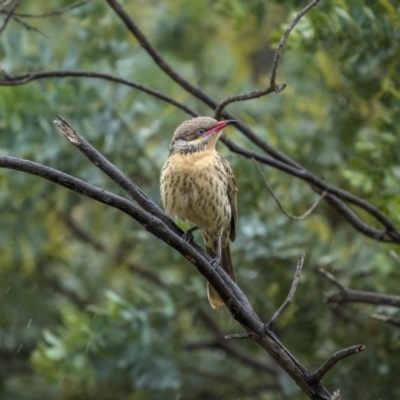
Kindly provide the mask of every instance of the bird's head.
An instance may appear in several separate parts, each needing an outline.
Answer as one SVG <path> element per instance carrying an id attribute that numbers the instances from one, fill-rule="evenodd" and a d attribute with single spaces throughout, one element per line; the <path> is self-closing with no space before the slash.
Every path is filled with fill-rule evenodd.
<path id="1" fill-rule="evenodd" d="M 223 130 L 226 126 L 238 122 L 233 120 L 218 121 L 210 117 L 198 117 L 183 122 L 175 131 L 169 147 L 170 153 L 171 154 L 179 153 L 186 154 L 214 148 L 217 141 Z"/>

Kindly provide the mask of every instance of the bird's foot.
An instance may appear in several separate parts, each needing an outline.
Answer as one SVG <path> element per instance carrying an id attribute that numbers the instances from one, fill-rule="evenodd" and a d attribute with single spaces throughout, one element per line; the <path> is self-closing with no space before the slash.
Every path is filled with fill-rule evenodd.
<path id="1" fill-rule="evenodd" d="M 222 256 L 221 255 L 217 255 L 215 258 L 210 261 L 210 265 L 215 269 L 220 265 L 222 258 Z"/>
<path id="2" fill-rule="evenodd" d="M 196 226 L 188 230 L 182 235 L 182 239 L 190 243 L 194 241 L 194 239 L 193 232 L 199 228 Z"/>

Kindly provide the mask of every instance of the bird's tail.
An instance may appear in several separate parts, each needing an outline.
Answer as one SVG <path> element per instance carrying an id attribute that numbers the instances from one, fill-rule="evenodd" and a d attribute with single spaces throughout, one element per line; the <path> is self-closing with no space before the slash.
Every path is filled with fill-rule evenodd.
<path id="1" fill-rule="evenodd" d="M 236 283 L 235 273 L 234 272 L 231 255 L 229 245 L 229 241 L 226 246 L 222 250 L 222 259 L 221 264 L 222 268 L 226 271 L 233 281 Z M 207 293 L 210 304 L 213 309 L 218 309 L 224 304 L 222 300 L 210 283 L 207 283 Z M 206 246 L 207 254 L 211 256 L 212 258 L 216 257 L 216 254 L 210 247 Z"/>

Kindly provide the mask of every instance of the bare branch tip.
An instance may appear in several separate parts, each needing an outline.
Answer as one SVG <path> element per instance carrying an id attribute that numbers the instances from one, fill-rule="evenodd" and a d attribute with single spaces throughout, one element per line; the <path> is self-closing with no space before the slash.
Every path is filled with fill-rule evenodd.
<path id="1" fill-rule="evenodd" d="M 66 139 L 70 142 L 75 145 L 80 145 L 82 142 L 80 138 L 78 133 L 61 117 L 57 114 L 57 119 L 52 122 L 61 130 L 61 132 Z"/>

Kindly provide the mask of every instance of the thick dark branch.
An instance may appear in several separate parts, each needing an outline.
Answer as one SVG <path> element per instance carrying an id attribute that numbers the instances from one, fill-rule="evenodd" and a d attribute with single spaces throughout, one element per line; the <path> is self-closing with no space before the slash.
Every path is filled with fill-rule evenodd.
<path id="1" fill-rule="evenodd" d="M 372 304 L 379 305 L 390 306 L 400 308 L 400 296 L 382 294 L 374 292 L 361 291 L 349 289 L 330 273 L 325 270 L 321 268 L 318 271 L 325 277 L 330 281 L 336 285 L 341 290 L 337 291 L 332 291 L 325 293 L 325 298 L 326 302 L 331 303 L 337 303 L 337 304 L 353 302 Z"/>
<path id="2" fill-rule="evenodd" d="M 380 314 L 372 314 L 370 317 L 373 319 L 398 327 L 400 327 L 400 319 Z"/>
<path id="3" fill-rule="evenodd" d="M 292 301 L 296 291 L 300 277 L 301 272 L 304 261 L 305 255 L 304 253 L 300 253 L 297 264 L 296 268 L 296 272 L 293 280 L 291 288 L 287 297 L 285 301 L 272 318 L 267 324 L 267 329 L 273 329 L 277 321 Z"/>
<path id="4" fill-rule="evenodd" d="M 347 357 L 357 354 L 361 352 L 365 349 L 365 345 L 356 345 L 351 347 L 341 350 L 335 353 L 310 376 L 310 381 L 319 382 L 330 369 L 339 361 Z"/>
<path id="5" fill-rule="evenodd" d="M 15 0 L 15 1 L 10 10 L 9 11 L 5 11 L 3 12 L 7 15 L 6 16 L 1 27 L 0 28 L 0 36 L 5 29 L 14 13 L 14 10 L 18 7 L 19 3 L 20 0 Z"/>
<path id="6" fill-rule="evenodd" d="M 131 196 L 141 207 L 160 219 L 178 234 L 181 232 L 176 229 L 176 224 L 152 201 L 148 197 L 133 181 L 126 176 L 91 145 L 63 119 L 58 115 L 58 119 L 54 121 L 55 125 L 59 128 L 66 139 L 77 148 L 95 165 L 100 169 Z"/>
<path id="7" fill-rule="evenodd" d="M 249 318 L 249 329 L 261 329 L 262 324 L 257 318 L 253 310 L 248 308 L 249 301 L 244 305 L 237 300 L 235 294 L 238 293 L 241 298 L 246 297 L 243 293 L 232 281 L 228 275 L 221 267 L 213 268 L 209 263 L 210 258 L 201 248 L 189 244 L 176 234 L 175 230 L 181 232 L 177 226 L 174 231 L 170 228 L 157 217 L 142 209 L 131 202 L 121 197 L 91 185 L 85 182 L 64 173 L 31 161 L 23 160 L 12 157 L 4 156 L 0 156 L 0 168 L 6 168 L 21 171 L 44 178 L 78 193 L 107 205 L 118 209 L 130 216 L 138 222 L 148 231 L 169 245 L 177 250 L 195 266 L 200 272 L 213 286 L 217 290 L 221 297 L 232 313 L 235 318 Z M 222 286 L 223 289 L 219 291 Z"/>
<path id="8" fill-rule="evenodd" d="M 76 192 L 118 209 L 129 215 L 137 221 L 148 231 L 175 249 L 191 262 L 212 285 L 218 293 L 233 316 L 242 326 L 246 331 L 253 334 L 257 343 L 266 350 L 310 398 L 317 400 L 330 400 L 331 396 L 321 384 L 308 382 L 309 371 L 298 362 L 291 353 L 287 350 L 273 333 L 265 329 L 264 325 L 255 314 L 248 302 L 241 303 L 234 293 L 240 293 L 240 299 L 245 298 L 244 294 L 232 281 L 221 267 L 213 268 L 209 263 L 210 258 L 203 251 L 195 249 L 172 230 L 161 220 L 148 212 L 140 208 L 130 201 L 101 189 L 61 172 L 39 164 L 6 156 L 0 156 L 0 167 L 22 171 L 42 177 Z"/>
<path id="9" fill-rule="evenodd" d="M 199 114 L 185 105 L 162 93 L 146 86 L 115 75 L 90 71 L 75 71 L 67 70 L 63 71 L 43 71 L 30 73 L 22 75 L 11 76 L 7 74 L 4 79 L 0 79 L 0 86 L 7 86 L 22 85 L 37 80 L 41 79 L 58 78 L 73 77 L 96 78 L 123 84 L 136 89 L 140 90 L 157 98 L 173 105 L 192 116 L 199 116 Z"/>
<path id="10" fill-rule="evenodd" d="M 110 162 L 80 135 L 65 121 L 59 116 L 55 123 L 60 129 L 67 140 L 76 147 L 84 154 L 99 168 L 128 193 L 141 207 L 164 223 L 170 229 L 177 235 L 181 236 L 182 232 L 170 218 L 131 180 L 124 175 L 121 171 Z M 249 312 L 254 313 L 250 304 L 243 292 L 239 288 L 229 277 L 219 265 L 216 269 L 218 274 L 223 276 L 226 284 L 237 301 Z M 195 250 L 205 255 L 202 249 L 192 243 Z M 210 258 L 206 256 L 207 261 Z"/>

